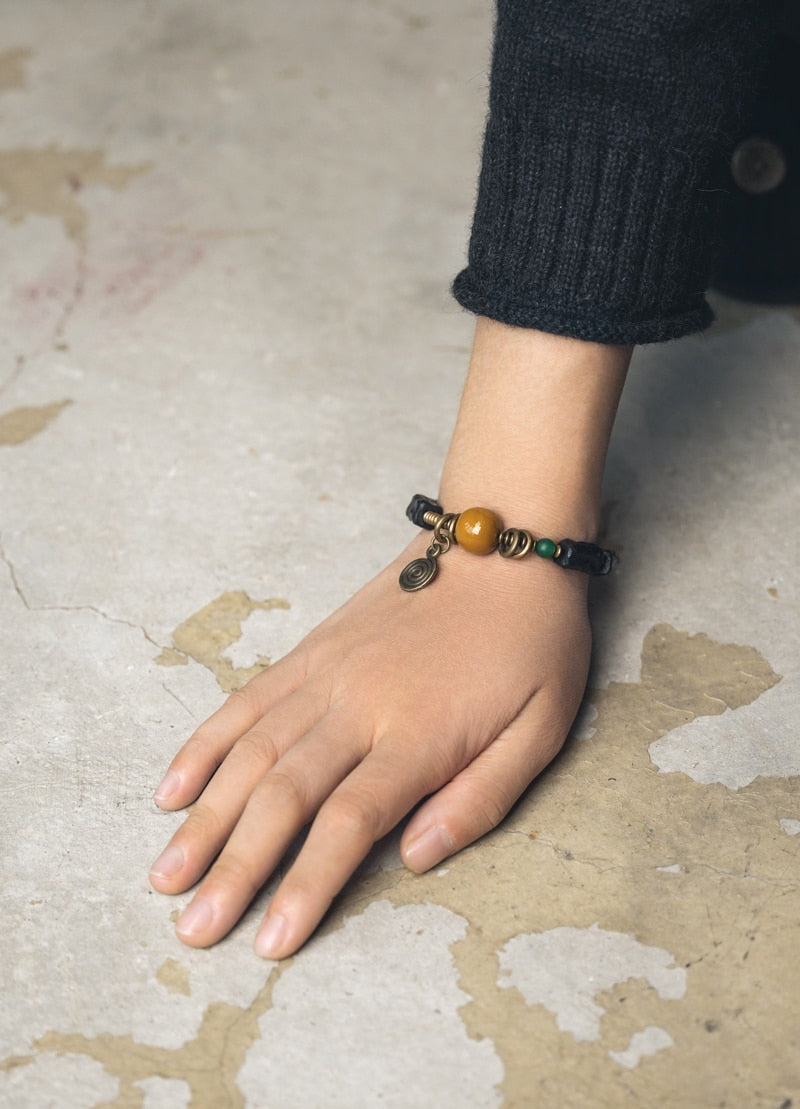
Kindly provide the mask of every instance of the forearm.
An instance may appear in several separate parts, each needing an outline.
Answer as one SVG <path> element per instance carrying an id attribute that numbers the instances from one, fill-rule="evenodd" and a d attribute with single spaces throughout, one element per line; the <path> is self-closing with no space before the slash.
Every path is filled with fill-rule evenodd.
<path id="1" fill-rule="evenodd" d="M 510 326 L 479 316 L 468 375 L 453 437 L 443 472 L 439 495 L 446 512 L 481 504 L 498 512 L 508 526 L 527 527 L 555 538 L 595 539 L 598 524 L 601 483 L 610 434 L 633 348 L 583 341 Z"/>

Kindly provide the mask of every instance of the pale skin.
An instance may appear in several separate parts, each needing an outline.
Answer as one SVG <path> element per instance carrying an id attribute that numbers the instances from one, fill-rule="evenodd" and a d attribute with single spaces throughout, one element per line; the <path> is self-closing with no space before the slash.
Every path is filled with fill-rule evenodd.
<path id="1" fill-rule="evenodd" d="M 179 750 L 155 796 L 160 808 L 174 810 L 198 801 L 151 870 L 151 883 L 160 892 L 175 894 L 201 882 L 175 928 L 180 939 L 193 947 L 208 947 L 230 932 L 302 828 L 311 825 L 304 845 L 276 891 L 256 937 L 255 950 L 267 959 L 291 955 L 312 935 L 335 897 L 374 844 L 419 805 L 402 833 L 401 854 L 407 868 L 422 873 L 492 830 L 562 746 L 583 695 L 590 655 L 586 577 L 533 556 L 520 561 L 471 554 L 456 546 L 441 557 L 438 577 L 420 593 L 404 593 L 396 581 L 405 562 L 423 553 L 431 534 L 424 531 L 397 559 L 283 658 L 231 697 Z M 539 536 L 594 540 L 598 524 L 601 482 L 613 421 L 633 349 L 580 341 L 478 318 L 464 394 L 438 493 L 446 512 L 482 505 L 496 511 L 506 526 L 527 527 Z"/>

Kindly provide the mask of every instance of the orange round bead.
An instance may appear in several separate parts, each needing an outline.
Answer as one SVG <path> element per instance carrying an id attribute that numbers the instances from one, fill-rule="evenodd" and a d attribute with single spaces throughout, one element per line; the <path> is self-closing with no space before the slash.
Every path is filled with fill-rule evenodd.
<path id="1" fill-rule="evenodd" d="M 473 553 L 483 555 L 488 554 L 496 549 L 502 526 L 498 517 L 490 510 L 484 508 L 474 507 L 460 513 L 454 531 L 456 542 L 465 549 Z"/>

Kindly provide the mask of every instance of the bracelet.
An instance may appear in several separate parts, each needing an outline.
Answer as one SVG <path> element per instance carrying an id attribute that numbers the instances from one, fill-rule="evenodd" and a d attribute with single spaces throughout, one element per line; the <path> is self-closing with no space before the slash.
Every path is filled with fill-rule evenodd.
<path id="1" fill-rule="evenodd" d="M 424 556 L 409 563 L 400 574 L 399 583 L 403 590 L 411 592 L 424 588 L 435 578 L 438 568 L 437 559 L 454 543 L 473 553 L 484 555 L 496 550 L 505 558 L 521 558 L 531 553 L 552 561 L 564 569 L 575 570 L 592 575 L 607 575 L 612 568 L 616 557 L 613 551 L 602 548 L 592 543 L 563 539 L 559 542 L 546 538 L 536 538 L 529 530 L 518 528 L 503 528 L 501 521 L 493 511 L 483 508 L 470 508 L 458 514 L 444 513 L 442 507 L 430 498 L 416 494 L 406 509 L 406 516 L 417 526 L 433 531 L 433 539 Z"/>

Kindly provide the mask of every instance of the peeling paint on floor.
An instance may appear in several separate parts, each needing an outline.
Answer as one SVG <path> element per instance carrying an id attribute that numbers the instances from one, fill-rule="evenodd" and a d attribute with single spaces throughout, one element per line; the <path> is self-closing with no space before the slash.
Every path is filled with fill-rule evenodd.
<path id="1" fill-rule="evenodd" d="M 425 1090 L 441 1090 L 442 1061 L 448 1059 L 448 1099 L 436 1101 L 455 1106 L 498 1106 L 502 1066 L 490 1040 L 472 1042 L 458 1015 L 458 1007 L 469 999 L 457 982 L 457 972 L 449 947 L 465 933 L 465 922 L 453 913 L 431 904 L 395 906 L 379 900 L 307 949 L 273 991 L 273 1005 L 260 1019 L 261 1039 L 251 1047 L 238 1079 L 248 1105 L 257 1105 L 260 1099 L 291 1109 L 304 1109 L 311 1105 L 344 1107 L 368 1104 L 394 1106 L 425 1104 Z M 349 1053 L 347 1066 L 308 1067 L 308 1060 L 322 1058 L 328 1049 L 332 1029 L 359 1048 Z M 413 1068 L 413 1094 L 409 1087 L 409 1071 Z"/>
<path id="2" fill-rule="evenodd" d="M 23 89 L 26 84 L 26 74 L 25 67 L 28 60 L 32 56 L 32 51 L 23 47 L 0 52 L 0 93 L 14 89 Z"/>
<path id="3" fill-rule="evenodd" d="M 93 185 L 120 191 L 134 178 L 151 169 L 149 164 L 130 166 L 109 164 L 102 150 L 63 149 L 54 144 L 38 149 L 0 150 L 0 191 L 6 199 L 0 205 L 0 217 L 13 224 L 35 215 L 55 218 L 59 221 L 66 236 L 84 246 L 88 219 L 87 210 L 79 198 L 83 189 Z"/>
<path id="4" fill-rule="evenodd" d="M 118 1095 L 103 1104 L 116 1109 L 137 1109 L 144 1106 L 145 1091 L 140 1084 L 154 1078 L 185 1082 L 191 1090 L 191 1109 L 217 1109 L 221 1106 L 237 1109 L 246 1103 L 235 1081 L 249 1046 L 258 1038 L 258 1019 L 271 1005 L 273 988 L 290 964 L 290 960 L 270 970 L 264 985 L 250 1006 L 241 1008 L 221 1003 L 212 1004 L 206 1009 L 198 1035 L 174 1051 L 138 1043 L 128 1036 L 101 1035 L 97 1037 L 51 1032 L 39 1038 L 33 1046 L 39 1054 L 89 1058 L 100 1065 L 108 1077 L 118 1079 Z M 28 1060 L 12 1058 L 0 1062 L 0 1071 L 6 1071 L 27 1064 Z"/>
<path id="5" fill-rule="evenodd" d="M 74 258 L 67 261 L 61 257 L 13 289 L 15 301 L 20 314 L 32 316 L 25 330 L 32 337 L 33 351 L 40 344 L 42 332 L 49 333 L 49 341 L 56 350 L 66 350 L 65 333 L 69 322 L 83 298 L 87 279 L 87 265 L 89 209 L 84 199 L 86 188 L 97 187 L 121 191 L 134 179 L 151 169 L 150 162 L 136 165 L 109 164 L 102 149 L 65 149 L 54 142 L 39 148 L 19 147 L 0 151 L 0 218 L 16 226 L 34 216 L 57 220 L 68 241 L 74 245 Z M 27 355 L 18 355 L 19 366 L 24 367 Z"/>
<path id="6" fill-rule="evenodd" d="M 30 440 L 45 430 L 72 401 L 68 399 L 47 405 L 22 407 L 0 414 L 0 446 L 17 446 Z"/>
<path id="7" fill-rule="evenodd" d="M 170 993 L 178 993 L 190 997 L 189 970 L 174 958 L 168 958 L 161 964 L 156 974 L 157 981 Z"/>
<path id="8" fill-rule="evenodd" d="M 173 633 L 173 646 L 165 648 L 155 660 L 161 666 L 186 665 L 191 659 L 210 669 L 224 693 L 234 692 L 271 663 L 269 657 L 261 656 L 251 665 L 239 668 L 224 654 L 241 638 L 243 622 L 254 612 L 289 608 L 289 603 L 280 597 L 262 601 L 254 601 L 243 591 L 230 591 L 222 594 L 178 626 Z"/>

